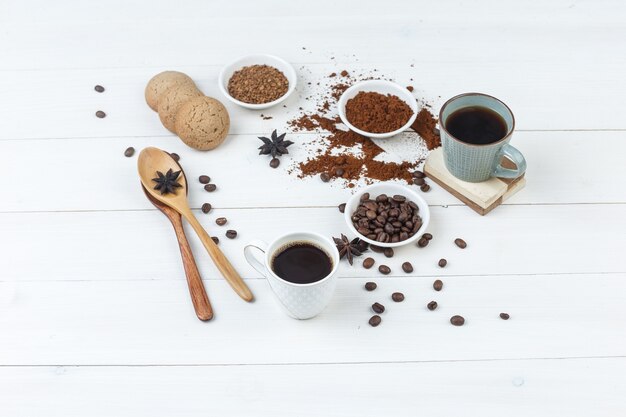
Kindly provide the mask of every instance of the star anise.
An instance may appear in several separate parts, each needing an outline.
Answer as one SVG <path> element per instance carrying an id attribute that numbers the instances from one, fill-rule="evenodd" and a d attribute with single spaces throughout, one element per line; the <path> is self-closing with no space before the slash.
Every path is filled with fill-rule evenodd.
<path id="1" fill-rule="evenodd" d="M 178 178 L 181 172 L 181 170 L 174 172 L 170 168 L 165 175 L 162 172 L 158 171 L 157 172 L 158 177 L 151 179 L 158 184 L 154 185 L 154 189 L 160 191 L 162 195 L 170 193 L 172 194 L 176 194 L 176 189 L 183 186 L 178 182 Z"/>
<path id="2" fill-rule="evenodd" d="M 289 154 L 287 147 L 293 144 L 293 142 L 288 140 L 284 140 L 286 133 L 277 136 L 277 130 L 274 130 L 271 135 L 271 138 L 263 137 L 258 138 L 265 143 L 259 147 L 260 150 L 259 155 L 266 155 L 271 154 L 272 157 L 275 158 L 284 154 Z"/>
<path id="3" fill-rule="evenodd" d="M 340 255 L 340 259 L 346 257 L 348 261 L 352 266 L 353 262 L 353 257 L 357 256 L 361 256 L 363 252 L 367 250 L 369 245 L 364 241 L 359 238 L 356 238 L 351 241 L 343 234 L 341 234 L 341 238 L 337 238 L 333 237 L 335 243 Z"/>

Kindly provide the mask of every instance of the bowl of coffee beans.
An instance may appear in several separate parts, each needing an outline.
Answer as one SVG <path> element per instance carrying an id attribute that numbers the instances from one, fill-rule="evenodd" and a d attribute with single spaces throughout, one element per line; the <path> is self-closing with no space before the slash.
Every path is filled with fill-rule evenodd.
<path id="1" fill-rule="evenodd" d="M 338 113 L 343 123 L 351 130 L 359 134 L 372 138 L 388 138 L 396 135 L 411 127 L 417 116 L 417 103 L 415 98 L 408 89 L 390 81 L 382 80 L 367 80 L 356 84 L 347 89 L 341 96 L 338 102 Z"/>
<path id="2" fill-rule="evenodd" d="M 344 214 L 346 222 L 351 231 L 366 242 L 381 247 L 398 247 L 415 242 L 427 228 L 430 220 L 430 214 L 428 204 L 418 193 L 403 185 L 391 183 L 379 183 L 367 187 L 361 191 L 354 194 L 346 204 Z"/>
<path id="3" fill-rule="evenodd" d="M 218 86 L 222 93 L 232 102 L 242 107 L 255 110 L 266 109 L 282 102 L 295 90 L 297 79 L 295 70 L 291 64 L 281 58 L 271 55 L 260 54 L 243 57 L 224 67 L 219 74 Z"/>

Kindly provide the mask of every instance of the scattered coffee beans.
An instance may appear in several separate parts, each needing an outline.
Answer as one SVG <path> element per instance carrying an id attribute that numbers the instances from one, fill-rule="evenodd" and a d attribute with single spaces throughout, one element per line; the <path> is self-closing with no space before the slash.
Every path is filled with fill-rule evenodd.
<path id="1" fill-rule="evenodd" d="M 427 192 L 429 191 L 431 187 L 427 184 L 424 184 L 420 186 L 420 190 L 423 192 Z"/>
<path id="2" fill-rule="evenodd" d="M 132 147 L 129 147 L 125 150 L 124 155 L 127 157 L 132 157 L 134 155 L 135 151 L 136 150 Z"/>
<path id="3" fill-rule="evenodd" d="M 204 189 L 208 192 L 212 192 L 216 190 L 217 186 L 214 184 L 206 184 L 204 187 Z"/>
<path id="4" fill-rule="evenodd" d="M 380 242 L 386 243 L 390 242 L 394 243 L 406 240 L 415 235 L 422 225 L 422 220 L 418 213 L 418 206 L 413 202 L 407 200 L 405 196 L 399 195 L 389 196 L 382 194 L 371 200 L 369 193 L 361 195 L 359 207 L 351 214 L 351 219 L 358 233 L 370 239 Z"/>
<path id="5" fill-rule="evenodd" d="M 465 319 L 461 316 L 459 315 L 455 315 L 450 318 L 450 323 L 454 325 L 455 326 L 461 326 L 465 323 Z"/>
<path id="6" fill-rule="evenodd" d="M 414 178 L 413 183 L 420 186 L 425 184 L 425 180 L 422 178 Z"/>
<path id="7" fill-rule="evenodd" d="M 374 315 L 369 319 L 369 323 L 372 327 L 376 327 L 380 324 L 382 320 L 380 316 L 376 315 Z"/>
<path id="8" fill-rule="evenodd" d="M 363 263 L 363 267 L 367 269 L 369 269 L 375 264 L 375 260 L 373 258 L 369 257 L 365 259 L 364 259 Z"/>
<path id="9" fill-rule="evenodd" d="M 388 258 L 390 258 L 394 256 L 394 252 L 393 248 L 385 248 L 383 252 L 384 256 Z"/>
<path id="10" fill-rule="evenodd" d="M 432 241 L 433 235 L 430 233 L 425 233 L 421 236 L 424 238 L 430 241 L 431 239 Z"/>
<path id="11" fill-rule="evenodd" d="M 373 291 L 377 288 L 377 284 L 374 282 L 367 282 L 365 285 L 365 289 L 368 291 Z"/>
<path id="12" fill-rule="evenodd" d="M 226 224 L 227 222 L 227 218 L 223 217 L 220 217 L 215 220 L 215 221 L 217 225 L 222 226 Z"/>
<path id="13" fill-rule="evenodd" d="M 235 230 L 227 230 L 225 236 L 230 239 L 235 239 L 237 236 L 237 231 Z"/>
<path id="14" fill-rule="evenodd" d="M 432 301 L 427 304 L 427 308 L 432 311 L 436 309 L 438 307 L 438 303 L 436 301 Z"/>
<path id="15" fill-rule="evenodd" d="M 434 290 L 437 291 L 441 291 L 441 290 L 443 287 L 443 282 L 440 280 L 438 279 L 434 281 L 433 286 Z"/>
<path id="16" fill-rule="evenodd" d="M 402 268 L 404 272 L 408 273 L 412 273 L 414 269 L 413 268 L 412 264 L 409 262 L 405 262 L 402 264 Z"/>
<path id="17" fill-rule="evenodd" d="M 212 237 L 211 238 L 215 244 L 219 244 L 219 238 L 214 236 Z"/>
<path id="18" fill-rule="evenodd" d="M 338 208 L 341 213 L 344 213 L 345 211 L 346 203 L 343 203 L 339 205 Z"/>
<path id="19" fill-rule="evenodd" d="M 98 110 L 95 114 L 97 118 L 102 118 L 106 117 L 106 113 L 104 111 Z"/>
<path id="20" fill-rule="evenodd" d="M 105 91 L 105 88 L 104 87 L 100 85 L 96 85 L 94 88 L 95 91 L 101 93 Z"/>
<path id="21" fill-rule="evenodd" d="M 345 171 L 343 169 L 339 168 L 335 171 L 335 175 L 338 177 L 342 177 L 343 176 Z"/>
<path id="22" fill-rule="evenodd" d="M 170 155 L 172 158 L 173 159 L 177 162 L 180 160 L 180 156 L 176 153 L 170 153 Z"/>
<path id="23" fill-rule="evenodd" d="M 391 270 L 388 266 L 384 265 L 380 265 L 378 269 L 380 273 L 385 274 L 383 275 L 388 275 L 391 271 Z"/>
<path id="24" fill-rule="evenodd" d="M 442 268 L 446 267 L 447 263 L 447 260 L 443 258 L 438 261 L 438 266 Z"/>
<path id="25" fill-rule="evenodd" d="M 418 240 L 417 246 L 421 248 L 425 247 L 429 244 L 429 240 L 423 237 Z"/>
<path id="26" fill-rule="evenodd" d="M 370 245 L 370 248 L 373 252 L 378 253 L 383 253 L 384 250 L 385 249 L 379 246 L 374 245 Z"/>
<path id="27" fill-rule="evenodd" d="M 502 320 L 508 320 L 510 317 L 511 316 L 507 313 L 500 313 L 500 315 L 499 315 Z"/>
<path id="28" fill-rule="evenodd" d="M 467 247 L 467 243 L 462 239 L 460 238 L 456 238 L 454 242 L 459 248 L 464 249 Z"/>
<path id="29" fill-rule="evenodd" d="M 325 172 L 320 174 L 320 179 L 324 182 L 329 182 L 330 180 L 331 179 L 329 174 Z"/>
<path id="30" fill-rule="evenodd" d="M 209 213 L 212 207 L 210 203 L 204 203 L 201 207 L 201 211 L 205 214 Z"/>
<path id="31" fill-rule="evenodd" d="M 210 181 L 210 177 L 206 175 L 200 175 L 199 178 L 199 182 L 202 184 L 208 184 Z"/>
<path id="32" fill-rule="evenodd" d="M 381 304 L 377 302 L 373 304 L 372 305 L 371 307 L 373 311 L 378 314 L 382 314 L 385 310 L 385 307 Z"/>
<path id="33" fill-rule="evenodd" d="M 280 160 L 277 158 L 272 158 L 269 164 L 271 168 L 277 168 L 280 164 Z"/>
<path id="34" fill-rule="evenodd" d="M 413 172 L 412 175 L 415 178 L 424 178 L 425 176 L 425 175 L 422 171 L 418 170 L 417 170 Z"/>
<path id="35" fill-rule="evenodd" d="M 399 292 L 394 292 L 391 297 L 394 302 L 402 302 L 404 299 L 405 298 L 403 293 Z"/>

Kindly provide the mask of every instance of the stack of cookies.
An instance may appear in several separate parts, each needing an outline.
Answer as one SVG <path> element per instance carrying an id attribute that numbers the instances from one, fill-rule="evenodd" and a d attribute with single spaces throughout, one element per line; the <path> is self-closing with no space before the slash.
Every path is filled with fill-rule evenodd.
<path id="1" fill-rule="evenodd" d="M 149 82 L 145 90 L 146 102 L 152 110 L 157 111 L 162 124 L 170 131 L 178 135 L 183 142 L 193 148 L 200 150 L 212 150 L 221 144 L 227 136 L 230 125 L 229 115 L 223 104 L 215 99 L 204 95 L 197 87 L 192 79 L 184 73 L 173 71 L 165 71 L 154 76 Z"/>

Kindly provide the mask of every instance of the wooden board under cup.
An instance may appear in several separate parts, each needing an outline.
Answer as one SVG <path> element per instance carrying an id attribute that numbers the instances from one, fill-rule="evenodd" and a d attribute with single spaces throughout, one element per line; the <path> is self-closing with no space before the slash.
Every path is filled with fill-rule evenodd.
<path id="1" fill-rule="evenodd" d="M 473 183 L 460 180 L 452 175 L 445 166 L 443 158 L 443 149 L 440 147 L 430 152 L 423 169 L 424 173 L 431 179 L 475 211 L 481 215 L 485 215 L 524 187 L 526 183 L 525 176 L 523 175 L 515 179 L 490 178 L 489 180 L 478 183 Z M 514 169 L 516 165 L 504 157 L 501 162 L 503 167 Z"/>

